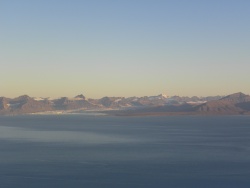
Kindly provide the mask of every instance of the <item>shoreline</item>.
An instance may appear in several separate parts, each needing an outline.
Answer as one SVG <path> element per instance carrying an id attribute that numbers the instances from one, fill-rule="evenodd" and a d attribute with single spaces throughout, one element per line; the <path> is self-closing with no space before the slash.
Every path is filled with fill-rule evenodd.
<path id="1" fill-rule="evenodd" d="M 107 110 L 102 110 L 98 111 L 94 110 L 89 110 L 87 111 L 83 111 L 79 112 L 75 111 L 49 111 L 43 112 L 27 113 L 23 113 L 17 114 L 19 113 L 13 114 L 1 114 L 0 117 L 3 116 L 7 117 L 12 116 L 49 116 L 60 115 L 58 116 L 65 115 L 73 115 L 92 116 L 105 116 L 124 117 L 143 117 L 162 116 L 250 116 L 250 112 L 240 113 L 216 113 L 188 112 L 157 112 L 133 113 L 119 112 L 119 110 L 111 110 L 113 111 Z"/>

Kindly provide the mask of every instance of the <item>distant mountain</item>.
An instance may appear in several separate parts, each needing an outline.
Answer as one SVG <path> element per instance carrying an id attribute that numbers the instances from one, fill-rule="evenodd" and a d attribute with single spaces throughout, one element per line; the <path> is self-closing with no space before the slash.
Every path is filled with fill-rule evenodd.
<path id="1" fill-rule="evenodd" d="M 86 99 L 84 95 L 80 94 L 81 95 L 78 95 L 74 98 L 79 99 L 85 100 Z"/>
<path id="2" fill-rule="evenodd" d="M 72 99 L 65 97 L 61 97 L 63 98 L 53 100 L 51 105 L 54 110 L 65 110 L 82 109 L 91 109 L 96 107 L 96 105 L 94 105 L 89 102 L 85 100 L 85 97 L 76 97 Z"/>
<path id="3" fill-rule="evenodd" d="M 6 110 L 8 107 L 8 99 L 4 97 L 1 97 L 0 100 L 0 112 L 2 110 Z"/>
<path id="4" fill-rule="evenodd" d="M 182 114 L 189 115 L 225 115 L 250 114 L 250 96 L 239 92 L 216 100 L 213 100 L 199 104 L 200 98 L 193 98 L 193 102 L 190 102 L 190 98 L 186 98 L 175 96 L 170 99 L 177 101 L 181 101 L 181 103 L 173 103 L 170 105 L 151 107 L 150 106 L 143 108 L 130 110 L 116 111 L 117 115 L 184 115 Z M 189 102 L 183 102 L 184 100 Z"/>
<path id="5" fill-rule="evenodd" d="M 210 114 L 250 114 L 250 96 L 242 93 L 237 93 L 223 97 L 219 96 L 199 97 L 196 96 L 192 97 L 169 96 L 161 94 L 155 96 L 133 97 L 105 97 L 98 99 L 88 99 L 82 94 L 78 95 L 73 98 L 63 97 L 57 99 L 43 98 L 33 98 L 27 95 L 25 95 L 12 99 L 4 97 L 0 97 L 0 114 L 5 115 L 25 114 L 43 112 L 58 112 L 62 113 L 81 112 L 88 110 L 101 111 L 105 110 L 105 112 L 115 115 L 154 115 L 197 114 L 201 114 L 205 115 Z"/>
<path id="6" fill-rule="evenodd" d="M 230 95 L 229 95 L 219 100 L 210 101 L 206 103 L 196 107 L 196 111 L 209 113 L 213 113 L 232 114 L 243 114 L 247 111 L 248 111 L 250 107 L 249 104 L 250 100 L 250 96 L 244 94 L 240 92 Z"/>
<path id="7" fill-rule="evenodd" d="M 232 94 L 225 97 L 219 100 L 222 101 L 224 101 L 227 102 L 225 101 L 236 104 L 238 103 L 249 102 L 250 100 L 250 96 L 242 93 L 241 92 L 237 92 L 239 93 Z"/>
<path id="8" fill-rule="evenodd" d="M 50 104 L 48 102 L 44 101 L 37 101 L 30 97 L 26 95 L 24 95 L 17 98 L 11 99 L 3 98 L 3 96 L 0 100 L 0 113 L 3 114 L 18 114 L 29 113 L 33 113 L 43 111 L 47 111 L 52 110 L 52 108 Z"/>

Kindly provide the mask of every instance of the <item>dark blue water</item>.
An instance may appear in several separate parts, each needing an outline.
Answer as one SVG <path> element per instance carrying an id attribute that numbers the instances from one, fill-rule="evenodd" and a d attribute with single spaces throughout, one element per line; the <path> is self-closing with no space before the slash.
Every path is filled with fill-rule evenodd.
<path id="1" fill-rule="evenodd" d="M 78 187 L 95 188 L 184 188 L 250 188 L 250 116 L 244 116 L 196 117 L 192 116 L 172 117 L 107 117 L 97 116 L 63 115 L 61 116 L 36 116 L 0 117 L 0 187 L 37 188 L 49 187 L 54 188 Z"/>

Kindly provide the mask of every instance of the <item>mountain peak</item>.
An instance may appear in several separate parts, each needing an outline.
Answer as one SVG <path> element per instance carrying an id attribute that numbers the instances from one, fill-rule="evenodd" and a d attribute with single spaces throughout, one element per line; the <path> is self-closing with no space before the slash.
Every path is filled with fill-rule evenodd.
<path id="1" fill-rule="evenodd" d="M 22 101 L 26 101 L 32 99 L 32 98 L 27 95 L 23 95 L 21 96 L 20 96 L 14 99 L 15 100 Z"/>
<path id="2" fill-rule="evenodd" d="M 227 96 L 221 99 L 220 100 L 220 101 L 227 102 L 235 104 L 239 103 L 246 102 L 250 101 L 250 96 L 245 94 L 241 92 L 237 92 L 239 93 L 235 93 Z"/>
<path id="3" fill-rule="evenodd" d="M 168 98 L 168 95 L 163 93 L 157 96 L 160 96 L 158 97 Z"/>
<path id="4" fill-rule="evenodd" d="M 75 98 L 80 98 L 84 100 L 85 100 L 85 96 L 82 94 L 75 96 Z"/>
<path id="5" fill-rule="evenodd" d="M 221 99 L 224 100 L 222 99 L 227 99 L 230 98 L 230 99 L 243 98 L 249 96 L 241 92 L 238 92 L 227 96 Z"/>

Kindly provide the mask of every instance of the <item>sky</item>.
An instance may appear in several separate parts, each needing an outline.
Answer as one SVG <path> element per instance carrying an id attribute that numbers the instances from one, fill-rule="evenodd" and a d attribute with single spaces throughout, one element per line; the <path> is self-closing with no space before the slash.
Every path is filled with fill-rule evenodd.
<path id="1" fill-rule="evenodd" d="M 44 0 L 40 1 L 28 0 L 0 0 L 0 96 L 14 97 L 25 94 L 38 97 L 49 97 L 74 96 L 81 93 L 90 98 L 99 98 L 105 96 L 138 96 L 157 95 L 164 92 L 169 95 L 192 96 L 225 95 L 241 91 L 250 95 L 250 0 L 244 0 L 115 0 Z"/>

